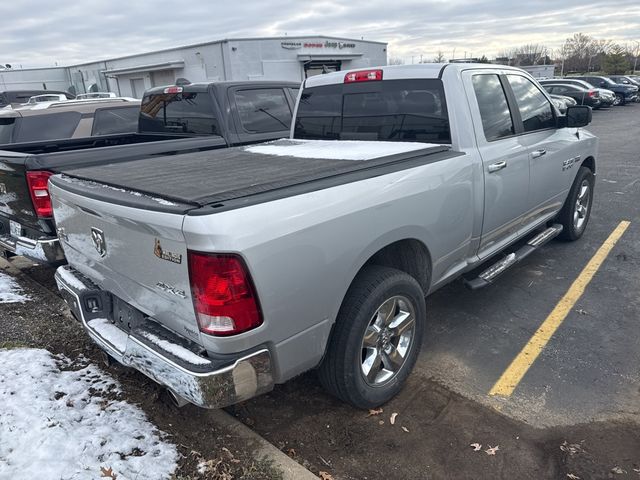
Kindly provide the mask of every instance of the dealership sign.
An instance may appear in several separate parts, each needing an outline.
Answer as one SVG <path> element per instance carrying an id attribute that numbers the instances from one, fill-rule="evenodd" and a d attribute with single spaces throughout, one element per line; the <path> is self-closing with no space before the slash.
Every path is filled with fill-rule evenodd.
<path id="1" fill-rule="evenodd" d="M 281 41 L 281 47 L 285 49 L 290 49 L 292 50 L 302 48 L 318 49 L 331 48 L 343 49 L 346 48 L 355 48 L 357 44 L 353 43 L 333 41 L 317 42 L 303 42 L 305 43 L 294 41 Z"/>

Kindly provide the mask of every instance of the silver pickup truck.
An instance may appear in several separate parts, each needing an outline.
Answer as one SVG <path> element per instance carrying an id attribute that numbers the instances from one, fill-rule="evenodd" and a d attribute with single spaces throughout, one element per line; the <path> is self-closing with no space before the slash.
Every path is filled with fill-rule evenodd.
<path id="1" fill-rule="evenodd" d="M 592 119 L 590 107 L 569 107 L 565 116 L 559 115 L 546 93 L 527 73 L 515 68 L 468 64 L 420 65 L 332 73 L 307 79 L 299 93 L 290 140 L 132 162 L 81 168 L 50 177 L 50 187 L 56 224 L 69 265 L 58 268 L 55 278 L 74 315 L 109 357 L 142 372 L 169 389 L 177 402 L 213 408 L 248 399 L 315 367 L 321 382 L 335 396 L 364 409 L 385 403 L 399 391 L 414 365 L 426 330 L 425 296 L 462 275 L 471 289 L 488 285 L 506 270 L 552 238 L 580 239 L 588 222 L 593 196 L 597 139 L 582 128 Z"/>

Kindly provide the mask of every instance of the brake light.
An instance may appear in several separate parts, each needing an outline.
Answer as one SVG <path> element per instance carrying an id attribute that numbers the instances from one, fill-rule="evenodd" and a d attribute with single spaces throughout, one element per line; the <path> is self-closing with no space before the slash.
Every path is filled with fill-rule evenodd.
<path id="1" fill-rule="evenodd" d="M 365 70 L 347 73 L 344 78 L 344 83 L 364 82 L 369 81 L 378 81 L 382 80 L 383 75 L 383 71 L 379 69 L 374 70 Z"/>
<path id="2" fill-rule="evenodd" d="M 164 89 L 164 91 L 165 94 L 170 94 L 181 93 L 183 90 L 183 88 L 179 86 L 171 86 Z"/>
<path id="3" fill-rule="evenodd" d="M 257 327 L 263 322 L 256 294 L 250 276 L 244 263 L 239 256 L 228 254 L 212 254 L 188 251 L 188 262 L 191 288 L 194 306 L 200 331 L 207 334 L 219 336 L 226 336 L 238 334 Z"/>
<path id="4" fill-rule="evenodd" d="M 588 92 L 588 96 L 592 98 L 596 98 L 600 95 L 599 94 L 597 91 L 593 90 L 589 90 Z"/>
<path id="5" fill-rule="evenodd" d="M 38 217 L 51 217 L 53 213 L 52 209 L 51 200 L 48 189 L 48 180 L 52 173 L 47 171 L 28 171 L 26 175 L 28 187 L 35 210 Z"/>

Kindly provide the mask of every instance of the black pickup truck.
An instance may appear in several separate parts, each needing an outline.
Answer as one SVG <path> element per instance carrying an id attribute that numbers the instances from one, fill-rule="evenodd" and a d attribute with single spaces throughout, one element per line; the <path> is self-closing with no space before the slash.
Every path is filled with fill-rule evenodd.
<path id="1" fill-rule="evenodd" d="M 0 145 L 0 253 L 6 256 L 23 255 L 40 263 L 56 263 L 65 260 L 57 238 L 48 189 L 48 180 L 51 175 L 84 166 L 115 163 L 152 157 L 207 150 L 260 142 L 288 136 L 295 99 L 299 85 L 291 82 L 224 82 L 180 85 L 156 88 L 146 91 L 141 104 L 138 133 L 16 144 Z"/>

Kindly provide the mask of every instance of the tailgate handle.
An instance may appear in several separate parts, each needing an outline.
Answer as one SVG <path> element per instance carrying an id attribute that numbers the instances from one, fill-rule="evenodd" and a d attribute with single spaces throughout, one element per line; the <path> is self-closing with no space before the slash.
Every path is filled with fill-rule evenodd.
<path id="1" fill-rule="evenodd" d="M 502 161 L 489 165 L 488 170 L 489 173 L 494 173 L 507 167 L 507 162 L 505 161 Z"/>

